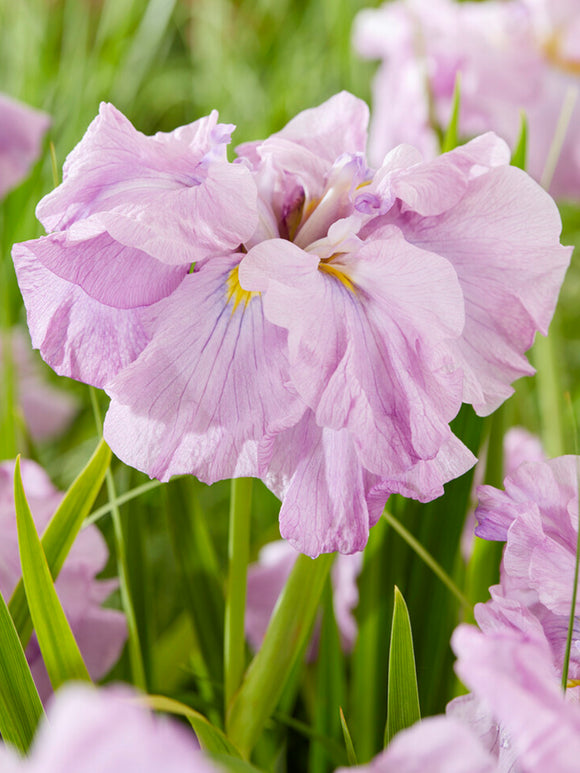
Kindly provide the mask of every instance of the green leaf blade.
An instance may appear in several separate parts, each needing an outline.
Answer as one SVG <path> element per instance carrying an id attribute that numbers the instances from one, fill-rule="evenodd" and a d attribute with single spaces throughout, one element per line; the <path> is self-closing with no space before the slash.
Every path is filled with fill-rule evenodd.
<path id="1" fill-rule="evenodd" d="M 53 579 L 56 579 L 75 539 L 92 507 L 101 488 L 111 460 L 111 452 L 105 442 L 101 441 L 87 464 L 71 485 L 48 525 L 42 538 L 42 547 Z M 32 625 L 22 578 L 16 586 L 9 603 L 9 610 L 21 640 L 25 646 L 30 636 Z"/>
<path id="2" fill-rule="evenodd" d="M 55 590 L 53 581 L 23 488 L 20 469 L 20 457 L 15 464 L 14 493 L 19 547 L 23 581 L 31 617 L 45 665 L 52 685 L 55 690 L 69 680 L 90 681 L 90 677 Z"/>
<path id="3" fill-rule="evenodd" d="M 181 716 L 187 719 L 195 732 L 202 749 L 214 754 L 226 754 L 237 759 L 241 759 L 241 754 L 220 729 L 210 723 L 208 719 L 200 713 L 185 704 L 171 698 L 159 695 L 147 695 L 143 699 L 148 706 L 154 710 Z"/>
<path id="4" fill-rule="evenodd" d="M 37 724 L 44 713 L 22 646 L 5 602 L 0 593 L 0 733 L 5 742 L 14 746 L 21 752 L 25 753 L 31 744 Z"/>
<path id="5" fill-rule="evenodd" d="M 350 766 L 356 766 L 358 763 L 351 735 L 342 708 L 340 708 L 340 720 L 344 738 L 348 761 Z"/>
<path id="6" fill-rule="evenodd" d="M 461 95 L 461 84 L 460 73 L 458 72 L 456 78 L 454 87 L 451 117 L 444 136 L 441 147 L 441 152 L 445 153 L 454 149 L 460 144 L 459 139 L 459 128 L 458 130 Z"/>
<path id="7" fill-rule="evenodd" d="M 528 120 L 525 112 L 521 110 L 520 119 L 520 132 L 510 161 L 511 165 L 518 167 L 520 169 L 525 170 L 526 166 L 527 156 L 528 132 Z"/>
<path id="8" fill-rule="evenodd" d="M 385 745 L 387 745 L 398 732 L 412 725 L 421 718 L 420 711 L 414 652 L 410 620 L 408 610 L 404 598 L 395 585 L 395 593 L 389 659 L 388 704 L 387 721 L 385 731 Z"/>

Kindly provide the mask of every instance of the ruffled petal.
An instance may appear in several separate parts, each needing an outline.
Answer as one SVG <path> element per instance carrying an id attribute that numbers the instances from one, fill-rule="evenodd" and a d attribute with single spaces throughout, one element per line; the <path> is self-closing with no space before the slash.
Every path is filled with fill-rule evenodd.
<path id="1" fill-rule="evenodd" d="M 287 370 L 286 332 L 265 321 L 260 299 L 243 292 L 237 283 L 239 255 L 215 259 L 198 271 L 186 277 L 178 289 L 146 317 L 152 340 L 140 358 L 106 387 L 113 400 L 105 424 L 105 436 L 112 448 L 123 460 L 155 477 L 166 480 L 173 474 L 191 473 L 208 482 L 236 475 L 256 474 L 254 444 L 268 433 L 275 433 L 296 422 L 304 411 L 304 406 L 289 382 Z"/>
<path id="2" fill-rule="evenodd" d="M 240 264 L 240 281 L 245 288 L 262 291 L 265 314 L 274 324 L 287 328 L 292 381 L 316 414 L 317 424 L 336 430 L 347 427 L 353 436 L 358 453 L 366 469 L 384 477 L 400 475 L 422 458 L 434 458 L 451 434 L 447 423 L 459 409 L 460 374 L 448 373 L 444 359 L 439 357 L 440 342 L 460 334 L 463 321 L 462 297 L 453 269 L 446 261 L 419 250 L 410 250 L 395 228 L 391 240 L 364 246 L 356 256 L 326 264 L 288 242 L 275 240 L 255 246 Z"/>
<path id="3" fill-rule="evenodd" d="M 4 95 L 0 95 L 0 197 L 4 197 L 7 193 L 21 182 L 28 174 L 32 165 L 40 156 L 42 140 L 50 124 L 50 119 L 48 115 L 23 104 Z"/>
<path id="4" fill-rule="evenodd" d="M 25 250 L 28 256 L 34 256 L 46 269 L 67 282 L 79 286 L 88 296 L 102 304 L 119 309 L 129 309 L 152 304 L 170 294 L 179 284 L 189 269 L 189 265 L 167 266 L 141 250 L 127 247 L 113 239 L 108 233 L 94 230 L 94 224 L 83 221 L 84 229 L 76 229 L 74 238 L 67 232 L 58 232 L 36 240 L 22 243 L 15 249 L 14 256 L 16 260 Z"/>
<path id="5" fill-rule="evenodd" d="M 90 297 L 78 286 L 62 279 L 44 267 L 27 245 L 14 245 L 13 256 L 19 283 L 23 294 L 33 346 L 39 349 L 44 359 L 57 373 L 100 387 L 136 358 L 149 340 L 142 323 L 143 308 L 120 309 L 104 305 Z"/>
<path id="6" fill-rule="evenodd" d="M 492 169 L 472 180 L 463 198 L 451 209 L 436 217 L 423 218 L 409 213 L 395 220 L 412 243 L 446 257 L 457 271 L 465 299 L 465 328 L 460 340 L 448 344 L 457 365 L 464 373 L 464 401 L 472 403 L 478 415 L 488 415 L 514 391 L 510 384 L 517 378 L 534 372 L 523 354 L 532 344 L 536 331 L 546 334 L 572 250 L 559 244 L 561 221 L 555 204 L 543 190 L 520 170 L 507 166 Z"/>
<path id="7" fill-rule="evenodd" d="M 255 185 L 248 170 L 241 165 L 229 164 L 225 157 L 225 147 L 230 138 L 231 127 L 217 124 L 217 112 L 175 132 L 147 137 L 134 129 L 130 122 L 110 104 L 102 103 L 99 115 L 89 127 L 85 136 L 69 156 L 65 165 L 63 183 L 42 200 L 37 209 L 37 215 L 47 230 L 71 230 L 72 238 L 81 238 L 76 232 L 83 229 L 83 221 L 90 219 L 95 229 L 106 229 L 114 239 L 127 246 L 139 249 L 170 265 L 188 264 L 236 247 L 252 234 L 257 222 Z"/>
<path id="8" fill-rule="evenodd" d="M 363 470 L 348 432 L 344 430 L 335 431 L 318 427 L 307 417 L 295 429 L 279 436 L 271 467 L 278 476 L 283 469 L 288 470 L 289 482 L 284 493 L 280 516 L 280 534 L 299 551 L 313 557 L 329 552 L 353 553 L 363 549 L 367 542 L 370 522 L 365 490 Z"/>

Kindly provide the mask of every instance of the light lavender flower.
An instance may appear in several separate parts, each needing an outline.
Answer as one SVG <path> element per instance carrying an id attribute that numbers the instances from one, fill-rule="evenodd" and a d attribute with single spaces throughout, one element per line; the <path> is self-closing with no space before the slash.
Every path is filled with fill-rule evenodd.
<path id="1" fill-rule="evenodd" d="M 55 387 L 42 378 L 40 363 L 35 361 L 29 337 L 23 330 L 13 328 L 7 333 L 12 347 L 12 365 L 14 369 L 16 400 L 28 433 L 33 440 L 42 441 L 62 433 L 71 422 L 78 409 L 78 403 L 73 395 Z M 2 358 L 3 336 L 0 336 L 0 379 L 2 379 L 3 363 Z"/>
<path id="2" fill-rule="evenodd" d="M 353 770 L 362 773 L 440 773 L 494 773 L 498 771 L 496 761 L 466 724 L 450 717 L 439 716 L 428 718 L 397 734 L 386 749 L 368 764 L 349 768 L 341 768 L 335 773 L 346 773 Z"/>
<path id="3" fill-rule="evenodd" d="M 247 584 L 247 596 L 245 620 L 246 636 L 256 652 L 260 647 L 274 607 L 298 556 L 298 552 L 287 542 L 279 540 L 264 546 L 260 551 L 257 562 L 249 566 Z M 354 647 L 357 631 L 357 625 L 353 613 L 358 601 L 358 589 L 356 581 L 362 567 L 362 553 L 356 553 L 352 555 L 337 555 L 331 571 L 334 613 L 343 649 L 348 652 Z M 316 643 L 309 649 L 309 655 L 313 660 L 316 656 Z"/>
<path id="4" fill-rule="evenodd" d="M 438 143 L 434 123 L 446 128 L 450 119 L 453 91 L 457 73 L 461 73 L 461 100 L 459 126 L 462 136 L 473 136 L 491 128 L 513 145 L 519 133 L 520 110 L 525 110 L 529 120 L 528 151 L 528 170 L 536 179 L 541 180 L 567 92 L 580 86 L 579 7 L 568 0 L 518 0 L 458 3 L 453 0 L 397 0 L 375 10 L 363 10 L 356 19 L 353 42 L 363 56 L 383 60 L 373 85 L 374 116 L 371 134 L 371 157 L 377 164 L 394 144 L 404 141 L 415 143 L 431 158 L 437 153 Z M 579 141 L 580 109 L 579 103 L 574 110 L 550 190 L 554 195 L 578 197 L 580 193 L 580 145 Z"/>
<path id="5" fill-rule="evenodd" d="M 96 527 L 92 526 L 81 531 L 74 543 L 55 583 L 55 587 L 92 679 L 102 678 L 119 658 L 127 636 L 125 619 L 121 612 L 111 609 L 103 609 L 101 605 L 117 587 L 117 580 L 95 580 L 96 575 L 105 567 L 108 555 L 105 541 Z M 0 465 L 0 590 L 5 600 L 9 599 L 21 575 L 13 493 L 14 462 L 5 462 Z M 23 484 L 38 532 L 42 533 L 63 496 L 53 485 L 43 469 L 30 460 L 22 460 L 21 465 Z M 26 651 L 27 656 L 40 696 L 44 700 L 50 695 L 51 687 L 36 639 L 33 637 Z"/>
<path id="6" fill-rule="evenodd" d="M 304 111 L 270 139 L 241 146 L 237 163 L 228 165 L 223 154 L 230 127 L 218 128 L 215 115 L 168 135 L 143 138 L 112 108 L 106 106 L 65 165 L 65 182 L 39 206 L 40 218 L 57 233 L 15 247 L 13 252 L 34 342 L 57 371 L 104 386 L 111 398 L 104 436 L 121 459 L 165 481 L 173 474 L 193 473 L 208 483 L 229 476 L 259 476 L 282 500 L 280 531 L 296 548 L 313 556 L 326 551 L 354 552 L 363 548 L 389 494 L 396 492 L 426 501 L 443 494 L 443 484 L 466 470 L 475 459 L 448 428 L 462 401 L 471 402 L 480 414 L 489 413 L 511 393 L 511 381 L 532 370 L 523 355 L 537 331 L 547 329 L 571 252 L 557 243 L 561 225 L 554 203 L 526 174 L 509 166 L 508 146 L 491 134 L 430 162 L 405 145 L 391 152 L 379 170 L 369 168 L 364 157 L 368 111 L 363 103 L 344 91 L 317 108 Z M 155 211 L 192 190 L 203 206 L 176 205 L 161 218 Z"/>
<path id="7" fill-rule="evenodd" d="M 500 627 L 494 631 L 481 632 L 472 626 L 462 625 L 454 632 L 451 645 L 458 657 L 455 669 L 462 680 L 472 691 L 477 703 L 463 712 L 465 699 L 458 699 L 447 709 L 455 716 L 473 722 L 472 729 L 480 735 L 482 742 L 497 758 L 499 771 L 517 770 L 522 773 L 542 773 L 547 770 L 570 772 L 577 770 L 580 747 L 580 707 L 575 697 L 564 696 L 561 689 L 559 675 L 554 668 L 550 648 L 542 635 L 530 628 L 526 631 Z"/>
<path id="8" fill-rule="evenodd" d="M 578 523 L 578 457 L 566 456 L 543 462 L 526 462 L 504 480 L 505 492 L 489 486 L 482 486 L 478 488 L 479 504 L 475 514 L 479 523 L 475 534 L 485 539 L 506 541 L 501 569 L 501 586 L 493 589 L 496 604 L 498 597 L 523 605 L 531 612 L 542 628 L 552 650 L 555 667 L 561 669 L 565 649 L 574 576 Z M 570 664 L 570 676 L 575 679 L 580 678 L 580 627 L 574 633 Z M 577 614 L 580 609 L 580 602 L 577 602 Z"/>
<path id="9" fill-rule="evenodd" d="M 48 115 L 21 103 L 5 95 L 0 94 L 0 198 L 4 197 L 8 192 L 21 183 L 24 178 L 28 175 L 31 167 L 40 155 L 43 138 L 50 124 L 50 119 Z"/>
<path id="10" fill-rule="evenodd" d="M 66 686 L 56 693 L 48 706 L 47 719 L 40 726 L 29 754 L 26 758 L 20 758 L 7 749 L 0 746 L 0 762 L 5 773 L 133 773 L 215 773 L 222 768 L 215 765 L 200 751 L 192 733 L 170 718 L 157 716 L 137 703 L 137 695 L 126 687 L 119 686 L 97 689 L 79 684 Z"/>
<path id="11" fill-rule="evenodd" d="M 524 428 L 516 426 L 509 429 L 505 434 L 503 440 L 503 470 L 505 476 L 510 475 L 523 463 L 529 461 L 539 462 L 545 461 L 546 457 L 542 444 L 539 438 Z M 469 561 L 472 552 L 474 532 L 477 522 L 475 517 L 476 495 L 477 486 L 482 485 L 484 478 L 487 452 L 485 450 L 474 470 L 472 492 L 473 507 L 467 515 L 461 539 L 461 549 L 465 562 Z"/>

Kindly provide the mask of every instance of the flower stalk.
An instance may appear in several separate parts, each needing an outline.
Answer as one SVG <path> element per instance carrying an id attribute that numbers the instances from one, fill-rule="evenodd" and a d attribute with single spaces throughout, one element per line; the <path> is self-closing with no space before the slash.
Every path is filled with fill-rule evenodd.
<path id="1" fill-rule="evenodd" d="M 226 719 L 228 737 L 244 756 L 248 757 L 259 737 L 264 725 L 275 709 L 291 671 L 307 642 L 318 608 L 324 584 L 334 558 L 334 554 L 324 554 L 313 560 L 301 553 L 298 558 L 276 606 L 261 647 L 248 668 L 241 686 L 229 708 Z"/>
<path id="2" fill-rule="evenodd" d="M 242 680 L 245 667 L 245 631 L 244 627 L 247 581 L 247 569 L 249 561 L 250 520 L 253 480 L 249 477 L 231 480 L 231 491 L 228 553 L 229 561 L 229 573 L 226 598 L 224 642 L 225 700 L 226 712 Z"/>

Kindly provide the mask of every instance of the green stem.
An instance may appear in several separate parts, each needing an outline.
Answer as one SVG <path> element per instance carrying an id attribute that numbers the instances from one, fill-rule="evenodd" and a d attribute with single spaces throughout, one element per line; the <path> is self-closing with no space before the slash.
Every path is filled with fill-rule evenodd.
<path id="1" fill-rule="evenodd" d="M 580 560 L 580 529 L 579 527 L 577 537 L 576 554 L 574 576 L 574 582 L 572 594 L 570 614 L 568 627 L 565 653 L 563 665 L 562 682 L 562 687 L 565 691 L 567 687 L 570 657 L 574 628 L 575 619 Z M 580 492 L 580 471 L 578 457 L 576 457 L 576 462 L 578 489 Z"/>
<path id="2" fill-rule="evenodd" d="M 562 418 L 563 411 L 561 402 L 562 390 L 560 386 L 560 361 L 555 344 L 557 320 L 553 320 L 549 337 L 537 336 L 533 350 L 533 363 L 537 371 L 536 376 L 542 431 L 542 440 L 549 458 L 564 454 L 565 447 L 564 432 Z"/>
<path id="3" fill-rule="evenodd" d="M 230 518 L 228 551 L 229 561 L 229 573 L 226 597 L 224 643 L 225 706 L 226 714 L 234 695 L 240 686 L 244 672 L 246 661 L 244 620 L 245 616 L 247 577 L 247 568 L 249 561 L 250 521 L 253 480 L 249 477 L 231 480 Z"/>
<path id="4" fill-rule="evenodd" d="M 248 668 L 241 686 L 229 708 L 227 719 L 228 737 L 244 756 L 248 757 L 266 722 L 275 709 L 294 665 L 305 647 L 315 619 L 325 581 L 333 561 L 335 554 L 324 554 L 313 560 L 301 554 L 298 558 L 276 606 L 261 647 Z"/>
<path id="5" fill-rule="evenodd" d="M 500 582 L 500 565 L 503 551 L 504 543 L 482 539 L 475 536 L 473 540 L 472 552 L 467 566 L 465 584 L 466 593 L 472 603 L 484 602 L 489 599 L 489 588 Z M 489 428 L 485 466 L 484 483 L 498 488 L 502 488 L 504 477 L 504 461 L 503 448 L 504 438 L 507 426 L 506 415 L 507 406 L 504 404 L 498 408 L 488 420 Z"/>
<path id="6" fill-rule="evenodd" d="M 381 748 L 386 715 L 387 677 L 386 644 L 388 640 L 390 610 L 389 596 L 384 589 L 390 587 L 391 577 L 396 573 L 394 556 L 390 554 L 390 531 L 386 520 L 381 519 L 370 531 L 368 543 L 364 551 L 362 569 L 358 578 L 359 598 L 357 610 L 358 633 L 351 661 L 351 686 L 349 724 L 359 763 L 368 763 Z"/>
<path id="7" fill-rule="evenodd" d="M 568 679 L 569 665 L 576 613 L 576 606 L 578 582 L 580 565 L 580 520 L 579 522 L 576 549 L 574 579 L 568 628 L 566 646 L 563 665 L 562 686 L 565 692 L 568 685 Z M 566 394 L 574 438 L 574 448 L 576 468 L 576 488 L 579 499 L 579 509 L 580 507 L 580 469 L 578 441 L 578 431 L 576 418 L 569 393 Z"/>
<path id="8" fill-rule="evenodd" d="M 383 511 L 383 517 L 392 528 L 400 535 L 458 600 L 467 610 L 472 611 L 472 604 L 457 586 L 450 577 L 440 565 L 423 546 L 402 524 L 386 511 Z"/>
<path id="9" fill-rule="evenodd" d="M 164 485 L 163 481 L 154 480 L 143 484 L 117 497 L 114 504 L 110 502 L 91 513 L 85 520 L 83 524 L 83 528 L 95 523 L 103 517 L 112 512 L 114 506 L 118 507 L 130 501 L 151 490 Z"/>
<path id="10" fill-rule="evenodd" d="M 119 586 L 122 605 L 127 621 L 129 654 L 133 679 L 133 683 L 141 690 L 147 691 L 144 666 L 140 646 L 135 611 L 129 587 L 129 576 L 123 529 L 114 479 L 109 467 L 106 472 L 106 482 L 109 501 L 111 510 L 118 567 Z M 102 422 L 95 387 L 90 387 L 91 402 L 98 430 L 102 437 Z"/>
<path id="11" fill-rule="evenodd" d="M 2 378 L 0 389 L 0 459 L 10 459 L 15 457 L 17 453 L 16 413 L 17 409 L 16 398 L 16 377 L 13 353 L 12 333 L 7 322 L 2 324 L 0 331 L 1 338 L 0 342 L 1 360 L 0 374 Z M 1 303 L 7 303 L 5 297 Z"/>

